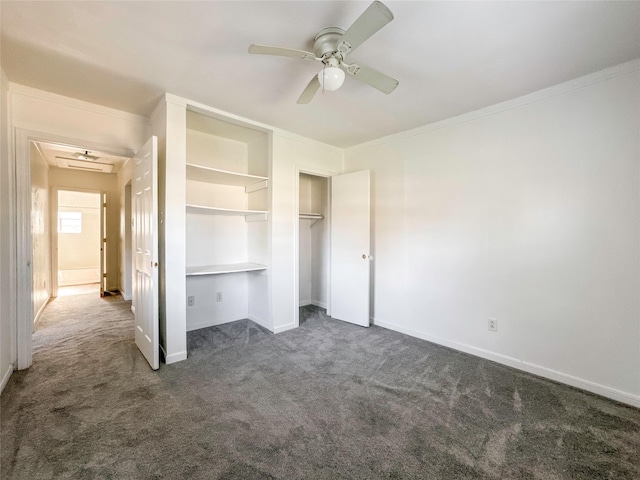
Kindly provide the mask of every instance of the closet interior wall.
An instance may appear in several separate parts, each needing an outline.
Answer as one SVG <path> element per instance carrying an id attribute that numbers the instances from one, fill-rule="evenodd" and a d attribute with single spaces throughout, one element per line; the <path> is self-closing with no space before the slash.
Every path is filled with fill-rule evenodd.
<path id="1" fill-rule="evenodd" d="M 300 173 L 299 182 L 299 302 L 299 306 L 314 305 L 327 309 L 328 287 L 329 249 L 328 186 L 329 178 Z"/>
<path id="2" fill-rule="evenodd" d="M 266 327 L 271 327 L 268 312 L 268 274 L 269 256 L 268 223 L 269 197 L 268 191 L 269 141 L 268 134 L 189 111 L 187 116 L 186 260 L 187 274 L 187 331 L 247 318 L 254 320 Z"/>

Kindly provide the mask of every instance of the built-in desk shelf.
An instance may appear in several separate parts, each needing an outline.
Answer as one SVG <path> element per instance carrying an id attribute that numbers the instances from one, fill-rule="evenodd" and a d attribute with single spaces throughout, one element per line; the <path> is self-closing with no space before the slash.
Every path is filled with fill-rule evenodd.
<path id="1" fill-rule="evenodd" d="M 214 265 L 198 266 L 186 267 L 186 276 L 194 276 L 211 275 L 235 273 L 259 271 L 266 270 L 268 266 L 254 263 L 237 263 L 235 264 Z"/>
<path id="2" fill-rule="evenodd" d="M 187 163 L 186 166 L 186 179 L 216 184 L 245 187 L 247 193 L 268 187 L 268 181 L 267 177 L 245 174 L 196 165 Z"/>
<path id="3" fill-rule="evenodd" d="M 247 210 L 229 209 L 199 205 L 187 204 L 186 207 L 186 212 L 189 213 L 212 215 L 237 216 L 245 216 L 246 221 L 263 221 L 267 219 L 267 212 L 260 210 Z"/>

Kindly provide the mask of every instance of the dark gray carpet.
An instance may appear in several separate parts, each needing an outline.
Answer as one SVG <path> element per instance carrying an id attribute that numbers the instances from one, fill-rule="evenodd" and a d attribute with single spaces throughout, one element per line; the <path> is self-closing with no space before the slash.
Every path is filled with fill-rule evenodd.
<path id="1" fill-rule="evenodd" d="M 15 373 L 1 398 L 1 475 L 3 479 L 97 478 L 138 479 L 338 479 L 416 478 L 439 479 L 640 479 L 640 411 L 608 400 L 489 362 L 377 327 L 365 329 L 329 319 L 317 309 L 303 308 L 301 328 L 273 336 L 248 320 L 189 333 L 189 360 L 152 372 L 135 347 L 129 305 L 116 297 L 101 299 L 90 296 L 58 298 L 47 309 L 35 338 L 34 365 L 28 371 Z M 78 302 L 71 315 L 69 302 Z"/>

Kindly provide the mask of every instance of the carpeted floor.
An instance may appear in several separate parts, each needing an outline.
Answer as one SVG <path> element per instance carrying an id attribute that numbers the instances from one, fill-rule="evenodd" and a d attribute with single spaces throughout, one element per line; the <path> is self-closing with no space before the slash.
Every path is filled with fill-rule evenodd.
<path id="1" fill-rule="evenodd" d="M 343 478 L 366 479 L 640 479 L 640 410 L 378 327 L 366 329 L 329 319 L 319 309 L 303 308 L 301 328 L 273 336 L 248 320 L 189 333 L 189 359 L 152 372 L 134 345 L 130 306 L 117 297 L 100 299 L 92 295 L 58 298 L 49 305 L 34 337 L 34 364 L 27 372 L 15 372 L 1 398 L 1 479 L 336 479 Z M 76 303 L 70 316 L 70 302 Z"/>

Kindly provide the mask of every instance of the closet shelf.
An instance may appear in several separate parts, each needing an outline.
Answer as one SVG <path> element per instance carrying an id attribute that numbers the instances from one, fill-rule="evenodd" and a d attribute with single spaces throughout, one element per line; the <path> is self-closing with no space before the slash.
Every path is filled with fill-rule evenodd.
<path id="1" fill-rule="evenodd" d="M 267 177 L 239 173 L 187 163 L 186 166 L 186 179 L 210 183 L 246 187 L 263 182 L 265 186 L 261 188 L 266 188 Z"/>
<path id="2" fill-rule="evenodd" d="M 238 263 L 234 264 L 211 265 L 186 267 L 186 276 L 195 276 L 210 275 L 223 274 L 236 273 L 267 270 L 265 269 L 269 268 L 265 265 L 253 263 Z"/>
<path id="3" fill-rule="evenodd" d="M 188 213 L 231 216 L 246 216 L 248 221 L 255 220 L 267 220 L 267 212 L 262 210 L 245 210 L 229 209 L 207 206 L 188 204 L 186 206 L 186 212 Z"/>

